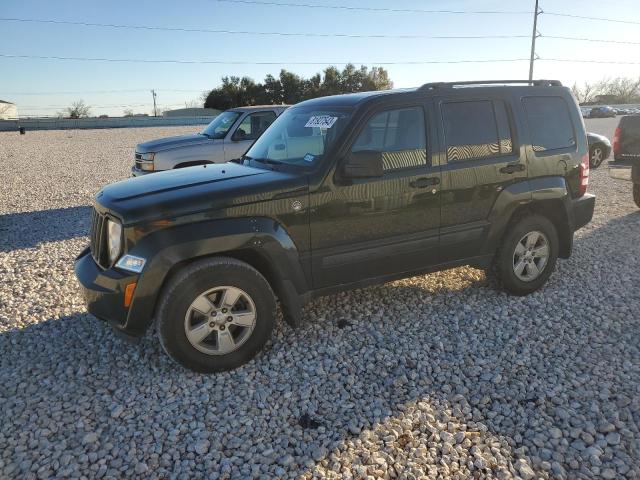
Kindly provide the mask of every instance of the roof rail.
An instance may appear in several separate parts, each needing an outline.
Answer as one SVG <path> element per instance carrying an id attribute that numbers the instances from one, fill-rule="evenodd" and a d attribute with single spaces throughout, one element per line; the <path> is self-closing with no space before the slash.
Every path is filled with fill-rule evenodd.
<path id="1" fill-rule="evenodd" d="M 524 84 L 536 86 L 562 86 L 561 82 L 557 80 L 487 80 L 485 81 L 470 81 L 448 82 L 437 82 L 427 83 L 421 86 L 417 91 L 423 91 L 432 90 L 440 88 L 451 88 L 456 86 L 477 85 L 515 84 Z"/>

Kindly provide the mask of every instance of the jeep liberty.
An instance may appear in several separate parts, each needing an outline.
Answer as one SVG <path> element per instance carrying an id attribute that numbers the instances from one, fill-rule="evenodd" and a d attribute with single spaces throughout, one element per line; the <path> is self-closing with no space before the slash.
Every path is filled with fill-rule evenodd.
<path id="1" fill-rule="evenodd" d="M 304 303 L 318 296 L 464 265 L 487 269 L 512 294 L 525 295 L 541 288 L 554 270 L 557 258 L 568 258 L 572 252 L 574 232 L 591 221 L 596 197 L 586 193 L 589 177 L 589 155 L 584 124 L 575 98 L 559 82 L 542 80 L 430 83 L 416 89 L 368 92 L 306 100 L 284 111 L 237 163 L 203 165 L 134 178 L 106 186 L 95 198 L 88 248 L 77 257 L 75 271 L 84 292 L 88 311 L 130 338 L 141 337 L 155 321 L 160 342 L 169 356 L 187 368 L 206 373 L 235 368 L 254 358 L 271 336 L 279 300 L 286 322 L 299 326 Z"/>

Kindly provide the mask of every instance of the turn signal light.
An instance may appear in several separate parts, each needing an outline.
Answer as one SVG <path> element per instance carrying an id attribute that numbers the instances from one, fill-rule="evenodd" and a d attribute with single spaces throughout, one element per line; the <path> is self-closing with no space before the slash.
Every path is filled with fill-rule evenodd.
<path id="1" fill-rule="evenodd" d="M 137 283 L 136 282 L 128 284 L 125 288 L 124 303 L 124 307 L 128 308 L 132 302 L 134 291 L 136 287 Z"/>

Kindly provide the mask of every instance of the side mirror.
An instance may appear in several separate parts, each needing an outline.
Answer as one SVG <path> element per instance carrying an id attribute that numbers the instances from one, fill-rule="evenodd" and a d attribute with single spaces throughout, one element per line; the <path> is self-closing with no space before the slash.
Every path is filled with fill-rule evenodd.
<path id="1" fill-rule="evenodd" d="M 363 151 L 353 152 L 348 155 L 345 159 L 342 168 L 342 176 L 346 178 L 366 178 L 383 177 L 383 164 L 382 153 L 378 151 L 364 150 Z"/>
<path id="2" fill-rule="evenodd" d="M 241 141 L 246 139 L 246 133 L 243 129 L 239 128 L 233 133 L 232 140 L 235 141 Z"/>

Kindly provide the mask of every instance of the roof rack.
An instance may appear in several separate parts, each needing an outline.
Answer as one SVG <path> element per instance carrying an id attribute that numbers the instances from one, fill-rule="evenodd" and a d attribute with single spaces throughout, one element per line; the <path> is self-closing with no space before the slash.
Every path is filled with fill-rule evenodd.
<path id="1" fill-rule="evenodd" d="M 487 80 L 485 81 L 471 81 L 449 82 L 437 82 L 427 83 L 421 86 L 417 91 L 423 91 L 432 90 L 440 88 L 452 88 L 456 86 L 477 85 L 515 84 L 524 84 L 536 86 L 562 86 L 561 82 L 557 80 Z"/>

